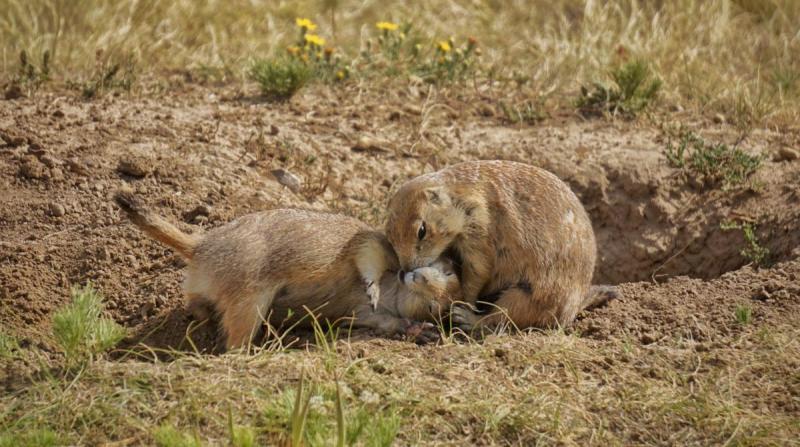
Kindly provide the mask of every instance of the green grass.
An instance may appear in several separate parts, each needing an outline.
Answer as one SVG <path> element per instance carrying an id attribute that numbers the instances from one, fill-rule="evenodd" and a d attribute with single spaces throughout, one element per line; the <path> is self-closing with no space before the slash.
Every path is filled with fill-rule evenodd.
<path id="1" fill-rule="evenodd" d="M 613 83 L 607 84 L 596 82 L 590 87 L 583 86 L 577 102 L 578 108 L 585 114 L 601 114 L 608 113 L 616 115 L 634 116 L 651 105 L 656 98 L 662 86 L 661 79 L 654 75 L 650 67 L 646 62 L 639 60 L 633 60 L 611 70 L 610 77 Z"/>
<path id="2" fill-rule="evenodd" d="M 741 305 L 736 307 L 734 314 L 736 320 L 738 324 L 745 325 L 752 323 L 752 310 L 749 306 L 745 305 Z"/>
<path id="3" fill-rule="evenodd" d="M 769 249 L 761 245 L 756 234 L 756 226 L 748 222 L 722 222 L 719 227 L 723 230 L 741 230 L 746 244 L 740 251 L 740 255 L 750 262 L 758 266 L 763 267 L 769 265 Z"/>
<path id="4" fill-rule="evenodd" d="M 720 185 L 725 189 L 741 186 L 759 169 L 763 160 L 762 156 L 749 154 L 737 146 L 732 147 L 722 143 L 711 143 L 690 131 L 680 130 L 677 146 L 670 140 L 665 149 L 665 154 L 669 164 L 673 167 L 683 170 L 686 175 L 692 176 L 699 182 L 707 186 L 712 186 Z"/>
<path id="5" fill-rule="evenodd" d="M 40 428 L 21 433 L 8 433 L 0 434 L 0 447 L 47 447 L 63 445 L 58 436 L 49 429 Z"/>
<path id="6" fill-rule="evenodd" d="M 0 359 L 8 359 L 14 357 L 19 347 L 17 340 L 13 337 L 0 331 Z"/>
<path id="7" fill-rule="evenodd" d="M 158 447 L 201 447 L 202 443 L 194 436 L 187 433 L 182 432 L 175 428 L 169 425 L 161 425 L 154 432 L 153 436 L 155 443 Z"/>
<path id="8" fill-rule="evenodd" d="M 72 303 L 54 313 L 53 318 L 53 331 L 55 340 L 62 350 L 69 365 L 91 359 L 96 355 L 114 347 L 125 335 L 125 329 L 112 320 L 101 316 L 105 307 L 102 302 L 102 297 L 89 283 L 82 287 L 73 287 L 71 291 Z"/>
<path id="9" fill-rule="evenodd" d="M 250 78 L 258 83 L 262 94 L 268 98 L 278 100 L 285 100 L 289 99 L 308 83 L 312 76 L 312 71 L 306 64 L 301 61 L 287 57 L 280 57 L 282 58 L 256 60 L 252 65 L 249 72 Z"/>

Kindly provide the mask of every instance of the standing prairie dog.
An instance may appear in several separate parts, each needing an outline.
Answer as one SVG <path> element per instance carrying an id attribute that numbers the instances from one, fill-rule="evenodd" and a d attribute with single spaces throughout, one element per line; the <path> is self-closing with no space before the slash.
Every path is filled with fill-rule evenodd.
<path id="1" fill-rule="evenodd" d="M 436 172 L 420 176 L 405 183 L 390 200 L 386 233 L 399 259 L 401 268 L 407 271 L 426 265 L 446 253 L 461 261 L 461 285 L 465 302 L 475 304 L 481 297 L 494 298 L 495 311 L 482 319 L 461 306 L 453 311 L 453 320 L 466 326 L 499 324 L 506 314 L 518 328 L 547 327 L 570 324 L 580 310 L 615 296 L 616 290 L 610 287 L 590 288 L 596 259 L 596 243 L 589 217 L 576 196 L 564 182 L 545 170 L 522 163 L 506 161 L 477 161 L 460 163 Z"/>
<path id="2" fill-rule="evenodd" d="M 228 350 L 247 346 L 266 320 L 275 328 L 293 319 L 306 326 L 310 324 L 307 313 L 312 310 L 315 317 L 333 322 L 344 319 L 353 319 L 353 326 L 369 327 L 387 335 L 418 330 L 410 320 L 433 319 L 433 312 L 460 297 L 460 284 L 451 266 L 442 261 L 401 275 L 397 275 L 397 260 L 385 236 L 355 219 L 340 215 L 295 209 L 279 209 L 247 215 L 198 237 L 184 233 L 168 222 L 144 208 L 130 190 L 116 192 L 115 200 L 132 222 L 153 238 L 175 249 L 189 263 L 184 286 L 188 309 L 201 319 L 207 316 L 205 309 L 212 308 L 219 315 Z M 386 291 L 377 310 L 369 303 L 363 282 L 364 272 L 378 272 L 376 283 Z M 435 338 L 429 329 L 420 333 L 421 340 Z"/>

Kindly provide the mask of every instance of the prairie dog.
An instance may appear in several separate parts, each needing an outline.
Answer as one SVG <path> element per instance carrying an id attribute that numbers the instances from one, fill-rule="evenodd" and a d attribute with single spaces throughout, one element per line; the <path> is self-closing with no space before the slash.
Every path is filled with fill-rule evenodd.
<path id="1" fill-rule="evenodd" d="M 401 268 L 407 271 L 426 265 L 446 253 L 460 261 L 462 293 L 466 302 L 471 305 L 484 297 L 498 308 L 482 319 L 463 308 L 453 312 L 454 320 L 471 326 L 479 322 L 486 325 L 498 324 L 507 315 L 518 328 L 547 327 L 570 324 L 581 309 L 597 300 L 613 297 L 617 293 L 589 291 L 596 259 L 596 243 L 589 217 L 578 199 L 568 186 L 554 175 L 542 169 L 522 163 L 506 161 L 476 161 L 457 164 L 439 171 L 414 178 L 403 185 L 389 201 L 386 234 L 398 256 Z"/>
<path id="2" fill-rule="evenodd" d="M 273 327 L 299 322 L 301 326 L 309 326 L 308 310 L 314 311 L 315 317 L 333 322 L 352 318 L 353 325 L 372 328 L 384 334 L 402 333 L 413 326 L 411 319 L 433 319 L 432 311 L 449 304 L 451 297 L 460 298 L 460 286 L 451 266 L 443 261 L 401 275 L 397 275 L 397 260 L 385 236 L 355 219 L 340 215 L 295 209 L 278 209 L 243 216 L 200 237 L 186 234 L 165 220 L 145 209 L 130 191 L 123 190 L 116 193 L 115 200 L 135 225 L 153 238 L 175 249 L 188 263 L 184 287 L 188 309 L 201 319 L 207 316 L 205 309 L 210 307 L 218 313 L 228 349 L 246 347 L 267 320 Z M 377 310 L 369 303 L 363 282 L 364 270 L 379 272 L 376 284 L 386 290 Z M 433 337 L 429 331 L 420 335 L 424 339 Z"/>

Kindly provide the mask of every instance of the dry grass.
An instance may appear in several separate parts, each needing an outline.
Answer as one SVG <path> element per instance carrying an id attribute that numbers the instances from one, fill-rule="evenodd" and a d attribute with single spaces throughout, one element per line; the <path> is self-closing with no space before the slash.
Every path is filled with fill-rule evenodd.
<path id="1" fill-rule="evenodd" d="M 97 64 L 124 63 L 133 55 L 139 77 L 150 78 L 170 70 L 191 71 L 196 78 L 244 79 L 252 58 L 284 53 L 286 46 L 297 39 L 294 17 L 310 17 L 320 25 L 317 31 L 352 59 L 379 35 L 373 24 L 381 19 L 412 23 L 426 46 L 453 35 L 461 43 L 469 34 L 477 38 L 483 51 L 481 80 L 489 77 L 523 85 L 527 96 L 561 105 L 571 105 L 580 85 L 606 79 L 611 68 L 632 57 L 648 62 L 664 82 L 664 101 L 710 113 L 722 113 L 730 122 L 746 128 L 767 124 L 790 126 L 797 121 L 800 102 L 800 50 L 800 3 L 790 0 L 686 0 L 659 2 L 562 0 L 557 5 L 541 0 L 466 1 L 396 2 L 390 5 L 375 1 L 303 1 L 288 3 L 237 0 L 173 1 L 32 0 L 27 2 L 12 0 L 0 19 L 0 41 L 3 72 L 8 79 L 16 75 L 18 55 L 24 49 L 35 62 L 49 49 L 52 74 L 64 80 L 86 82 L 96 75 Z M 502 84 L 485 84 L 494 88 L 506 86 Z M 105 50 L 98 59 L 97 50 Z"/>
<path id="2" fill-rule="evenodd" d="M 306 431 L 314 446 L 335 439 L 335 378 L 340 378 L 346 421 L 371 427 L 399 425 L 397 444 L 432 445 L 447 442 L 462 444 L 671 445 L 778 445 L 796 435 L 800 422 L 791 409 L 792 363 L 800 354 L 799 329 L 789 326 L 754 329 L 737 338 L 730 346 L 710 352 L 696 349 L 692 340 L 673 339 L 649 347 L 617 340 L 598 342 L 556 332 L 518 336 L 493 336 L 481 344 L 457 344 L 439 348 L 419 348 L 399 341 L 338 342 L 338 351 L 288 351 L 216 357 L 182 356 L 170 363 L 131 360 L 120 362 L 96 361 L 74 378 L 64 379 L 48 375 L 0 398 L 0 421 L 7 444 L 18 435 L 49 430 L 67 444 L 95 444 L 112 441 L 151 445 L 158 436 L 196 437 L 212 444 L 224 444 L 231 437 L 230 426 L 261 443 L 276 444 L 288 440 L 294 391 L 302 370 L 314 388 Z M 163 427 L 177 428 L 166 434 Z"/>

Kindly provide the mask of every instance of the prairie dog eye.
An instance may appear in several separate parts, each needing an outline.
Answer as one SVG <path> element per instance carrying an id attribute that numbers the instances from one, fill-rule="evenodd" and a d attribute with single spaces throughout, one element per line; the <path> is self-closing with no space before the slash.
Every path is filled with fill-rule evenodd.
<path id="1" fill-rule="evenodd" d="M 418 240 L 423 240 L 426 235 L 426 227 L 425 222 L 421 222 L 420 226 L 417 233 Z"/>

